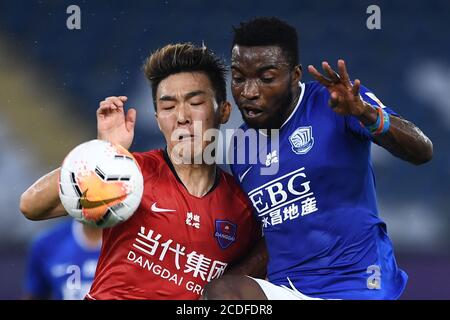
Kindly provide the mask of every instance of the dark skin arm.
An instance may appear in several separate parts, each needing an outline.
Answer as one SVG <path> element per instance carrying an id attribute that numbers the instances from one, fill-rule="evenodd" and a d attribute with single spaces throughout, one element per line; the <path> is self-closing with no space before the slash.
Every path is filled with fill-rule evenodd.
<path id="1" fill-rule="evenodd" d="M 205 286 L 202 295 L 199 299 L 203 300 L 267 300 L 267 298 L 257 282 L 247 276 L 255 278 L 265 279 L 267 274 L 267 269 L 268 255 L 264 237 L 261 237 L 250 252 L 244 259 L 227 269 L 224 275 L 218 278 L 213 280 Z"/>
<path id="2" fill-rule="evenodd" d="M 245 256 L 245 259 L 232 266 L 227 270 L 225 274 L 230 275 L 248 275 L 257 278 L 266 278 L 266 269 L 268 258 L 267 249 L 265 243 L 264 237 L 261 237 L 255 245 L 248 255 Z"/>
<path id="3" fill-rule="evenodd" d="M 377 111 L 361 98 L 359 93 L 360 82 L 357 78 L 352 85 L 348 74 L 346 68 L 344 60 L 338 60 L 338 74 L 333 70 L 327 62 L 323 62 L 322 66 L 327 75 L 327 78 L 319 72 L 311 65 L 307 68 L 314 78 L 327 88 L 330 93 L 330 99 L 329 103 L 333 111 L 341 115 L 351 115 L 356 117 L 365 125 L 370 125 L 376 122 L 377 116 Z M 402 118 L 390 115 L 390 126 L 388 131 L 385 135 L 375 137 L 375 142 L 397 157 L 416 165 L 422 164 L 431 160 L 433 153 L 433 146 L 431 140 L 416 126 L 412 123 Z"/>

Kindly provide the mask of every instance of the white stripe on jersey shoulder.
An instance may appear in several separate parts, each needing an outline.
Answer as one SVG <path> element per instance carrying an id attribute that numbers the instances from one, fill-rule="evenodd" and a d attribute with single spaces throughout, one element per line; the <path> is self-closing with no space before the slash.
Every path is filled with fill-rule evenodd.
<path id="1" fill-rule="evenodd" d="M 304 95 L 305 89 L 305 84 L 301 82 L 299 82 L 299 85 L 301 89 L 301 91 L 297 104 L 294 109 L 289 116 L 282 125 L 281 124 L 280 130 L 286 125 L 296 112 L 302 101 Z M 267 137 L 267 135 L 260 130 L 259 129 L 259 133 L 262 135 Z"/>
<path id="2" fill-rule="evenodd" d="M 98 300 L 93 297 L 88 293 L 86 295 L 89 299 L 94 300 Z"/>

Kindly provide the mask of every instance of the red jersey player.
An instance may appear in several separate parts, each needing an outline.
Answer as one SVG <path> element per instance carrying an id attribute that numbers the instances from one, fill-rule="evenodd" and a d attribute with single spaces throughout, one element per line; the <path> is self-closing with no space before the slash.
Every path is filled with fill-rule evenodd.
<path id="1" fill-rule="evenodd" d="M 205 151 L 212 142 L 203 138 L 208 130 L 216 129 L 229 118 L 231 105 L 226 101 L 225 70 L 223 65 L 210 51 L 186 43 L 167 46 L 156 51 L 145 63 L 145 73 L 151 84 L 158 125 L 165 138 L 167 145 L 166 149 L 134 154 L 144 176 L 144 193 L 139 207 L 130 219 L 112 228 L 104 230 L 102 248 L 93 285 L 87 299 L 198 299 L 206 283 L 222 275 L 227 267 L 243 257 L 251 248 L 261 231 L 252 217 L 251 205 L 232 177 L 204 159 Z M 125 97 L 110 97 L 101 102 L 97 114 L 98 138 L 111 141 L 129 148 L 133 139 L 136 114 L 134 108 L 124 112 Z M 66 215 L 58 197 L 58 168 L 36 182 L 21 196 L 21 210 L 29 219 L 40 220 Z"/>

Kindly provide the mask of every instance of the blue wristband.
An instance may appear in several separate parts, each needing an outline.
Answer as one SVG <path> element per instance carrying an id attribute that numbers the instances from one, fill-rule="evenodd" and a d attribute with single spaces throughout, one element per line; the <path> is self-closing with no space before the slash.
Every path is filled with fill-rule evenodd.
<path id="1" fill-rule="evenodd" d="M 378 112 L 378 108 L 380 107 L 372 106 L 376 111 L 377 109 L 377 118 L 375 123 L 371 125 L 365 126 L 365 127 L 371 134 L 375 132 L 379 128 L 381 120 L 380 113 Z"/>
<path id="2" fill-rule="evenodd" d="M 389 129 L 390 125 L 390 116 L 383 108 L 383 112 L 384 124 L 382 132 L 381 131 L 380 135 L 383 135 L 387 133 Z"/>

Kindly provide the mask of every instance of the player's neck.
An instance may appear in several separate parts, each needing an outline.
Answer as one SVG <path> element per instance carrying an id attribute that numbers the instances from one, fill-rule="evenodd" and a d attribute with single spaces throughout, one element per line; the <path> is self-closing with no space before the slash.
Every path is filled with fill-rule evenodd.
<path id="1" fill-rule="evenodd" d="M 216 166 L 212 165 L 200 164 L 196 165 L 172 164 L 179 178 L 186 188 L 190 194 L 197 197 L 201 197 L 208 193 L 214 185 L 216 174 Z"/>
<path id="2" fill-rule="evenodd" d="M 171 156 L 172 154 L 171 150 L 166 149 L 163 154 L 166 161 L 172 171 L 176 177 L 185 187 L 190 194 L 197 197 L 201 197 L 205 195 L 215 186 L 216 178 L 216 165 L 214 164 L 209 165 L 204 163 L 198 164 L 184 164 L 172 160 Z"/>
<path id="3" fill-rule="evenodd" d="M 301 94 L 302 89 L 299 85 L 298 87 L 295 87 L 292 93 L 292 99 L 289 104 L 288 107 L 280 120 L 280 125 L 279 123 L 278 130 L 282 126 L 294 111 L 295 107 L 296 107 Z"/>

